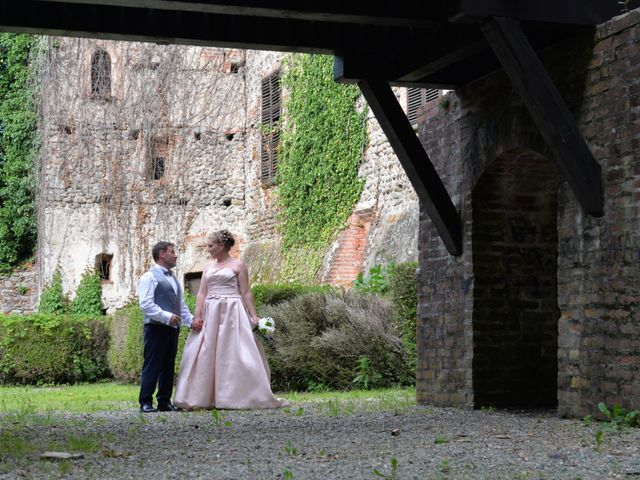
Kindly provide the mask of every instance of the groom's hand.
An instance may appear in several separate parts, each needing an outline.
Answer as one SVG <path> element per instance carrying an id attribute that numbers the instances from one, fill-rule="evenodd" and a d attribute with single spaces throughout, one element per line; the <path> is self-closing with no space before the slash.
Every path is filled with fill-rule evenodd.
<path id="1" fill-rule="evenodd" d="M 198 318 L 199 319 L 195 319 L 192 321 L 191 328 L 192 330 L 197 331 L 201 330 L 203 324 L 203 320 Z"/>
<path id="2" fill-rule="evenodd" d="M 178 325 L 178 327 L 181 323 L 181 318 L 177 315 L 173 314 L 170 320 L 170 325 Z"/>

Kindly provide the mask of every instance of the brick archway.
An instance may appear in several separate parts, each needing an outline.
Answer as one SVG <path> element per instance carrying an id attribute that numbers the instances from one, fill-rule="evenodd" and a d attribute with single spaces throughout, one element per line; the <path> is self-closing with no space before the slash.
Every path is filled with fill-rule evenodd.
<path id="1" fill-rule="evenodd" d="M 554 165 L 542 156 L 529 151 L 513 151 L 502 155 L 494 161 L 480 178 L 473 192 L 473 258 L 474 280 L 473 337 L 473 385 L 475 406 L 522 407 L 555 407 L 557 403 L 558 290 L 557 285 L 557 269 L 558 237 L 557 233 L 558 175 Z"/>

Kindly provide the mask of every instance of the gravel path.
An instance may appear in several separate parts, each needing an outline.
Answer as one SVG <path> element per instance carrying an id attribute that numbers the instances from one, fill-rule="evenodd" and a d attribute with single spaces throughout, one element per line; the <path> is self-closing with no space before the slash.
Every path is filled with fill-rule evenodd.
<path id="1" fill-rule="evenodd" d="M 613 430 L 601 422 L 586 426 L 582 421 L 561 419 L 549 412 L 490 412 L 415 406 L 396 411 L 347 414 L 315 405 L 297 406 L 283 411 L 223 411 L 217 420 L 210 412 L 140 414 L 135 411 L 20 418 L 4 415 L 0 420 L 0 479 L 28 478 L 119 479 L 379 479 L 374 470 L 387 478 L 410 479 L 640 479 L 640 429 Z M 83 451 L 83 458 L 71 460 L 40 460 L 44 449 L 61 449 Z M 391 465 L 392 458 L 397 460 L 396 469 Z M 27 451 L 17 455 L 22 445 Z"/>

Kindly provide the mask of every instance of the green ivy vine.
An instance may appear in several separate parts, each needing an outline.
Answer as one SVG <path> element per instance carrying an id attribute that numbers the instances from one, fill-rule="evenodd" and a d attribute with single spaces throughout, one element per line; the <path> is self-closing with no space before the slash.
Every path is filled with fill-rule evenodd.
<path id="1" fill-rule="evenodd" d="M 70 305 L 70 313 L 74 314 L 94 316 L 99 316 L 103 314 L 101 301 L 102 293 L 102 288 L 100 274 L 94 269 L 87 269 L 83 274 L 77 289 L 76 294 Z"/>
<path id="2" fill-rule="evenodd" d="M 56 270 L 52 278 L 51 283 L 44 288 L 41 294 L 38 309 L 38 313 L 49 314 L 63 314 L 67 312 L 68 306 L 68 301 L 63 291 L 62 280 L 62 276 L 60 270 Z"/>
<path id="3" fill-rule="evenodd" d="M 0 35 L 0 272 L 9 272 L 21 262 L 32 256 L 36 241 L 36 224 L 34 196 L 35 192 L 34 165 L 37 149 L 37 122 L 30 59 L 38 41 L 35 36 L 4 33 Z"/>
<path id="4" fill-rule="evenodd" d="M 364 181 L 358 178 L 358 169 L 367 140 L 366 127 L 366 107 L 359 111 L 355 108 L 359 92 L 356 86 L 337 84 L 333 78 L 332 56 L 296 54 L 284 66 L 281 82 L 287 95 L 284 105 L 284 121 L 281 127 L 281 146 L 277 177 L 279 203 L 281 208 L 282 245 L 285 256 L 282 275 L 290 280 L 311 280 L 318 271 L 326 248 L 335 235 L 343 228 L 362 192 Z M 305 266 L 305 271 L 300 273 L 300 266 Z"/>

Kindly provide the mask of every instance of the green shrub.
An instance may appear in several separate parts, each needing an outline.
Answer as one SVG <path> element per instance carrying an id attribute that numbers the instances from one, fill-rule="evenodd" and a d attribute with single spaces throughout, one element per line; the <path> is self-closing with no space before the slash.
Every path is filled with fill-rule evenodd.
<path id="1" fill-rule="evenodd" d="M 94 316 L 99 316 L 103 314 L 101 299 L 102 295 L 102 290 L 100 274 L 93 269 L 87 269 L 82 276 L 80 282 L 76 291 L 76 295 L 70 305 L 70 313 L 75 314 Z"/>
<path id="2" fill-rule="evenodd" d="M 115 379 L 119 381 L 135 383 L 139 382 L 143 359 L 143 314 L 136 302 L 118 311 L 111 315 L 110 342 L 108 355 L 109 367 Z M 178 372 L 185 342 L 189 332 L 189 328 L 181 328 L 175 371 Z M 191 295 L 191 299 L 196 298 Z"/>
<path id="3" fill-rule="evenodd" d="M 363 272 L 360 272 L 353 284 L 355 290 L 364 293 L 387 294 L 389 290 L 389 270 L 393 268 L 394 264 L 387 266 L 376 265 L 370 268 L 368 275 L 364 275 Z"/>
<path id="4" fill-rule="evenodd" d="M 110 376 L 107 364 L 108 327 L 101 319 L 64 315 L 36 314 L 28 316 L 12 316 L 0 317 L 0 382 L 4 384 L 33 384 L 72 383 L 96 380 Z"/>
<path id="5" fill-rule="evenodd" d="M 417 309 L 418 298 L 417 297 L 417 281 L 416 270 L 418 267 L 418 262 L 407 262 L 394 265 L 389 271 L 389 296 L 393 306 L 393 321 L 397 328 L 406 347 L 410 357 L 411 361 L 415 363 L 416 351 L 416 331 Z"/>
<path id="6" fill-rule="evenodd" d="M 297 283 L 288 283 L 284 284 L 262 284 L 254 286 L 252 290 L 257 308 L 262 305 L 272 305 L 289 300 L 301 295 L 314 292 L 327 292 L 334 291 L 336 288 L 329 285 L 305 285 Z"/>
<path id="7" fill-rule="evenodd" d="M 38 310 L 39 313 L 48 314 L 62 314 L 67 312 L 68 308 L 68 302 L 66 297 L 63 292 L 61 272 L 57 269 L 52 278 L 50 285 L 44 288 L 40 298 Z"/>
<path id="8" fill-rule="evenodd" d="M 407 352 L 402 341 L 396 334 L 391 319 L 392 314 L 390 302 L 375 295 L 333 292 L 305 294 L 275 305 L 265 305 L 260 312 L 275 319 L 277 328 L 275 342 L 265 345 L 272 373 L 272 383 L 274 388 L 282 390 L 298 390 L 326 388 L 347 389 L 354 387 L 354 379 L 363 375 L 362 356 L 367 358 L 365 373 L 379 387 L 413 382 L 413 374 L 407 362 Z"/>

